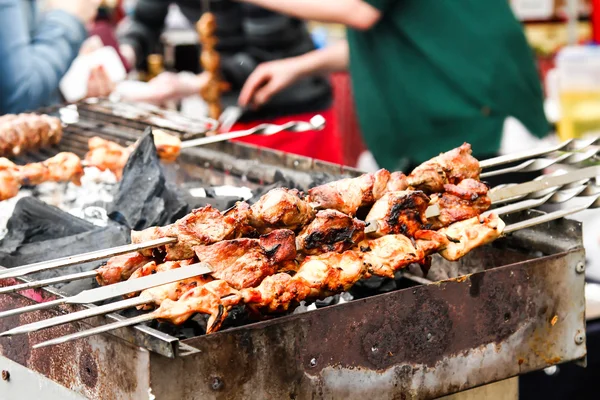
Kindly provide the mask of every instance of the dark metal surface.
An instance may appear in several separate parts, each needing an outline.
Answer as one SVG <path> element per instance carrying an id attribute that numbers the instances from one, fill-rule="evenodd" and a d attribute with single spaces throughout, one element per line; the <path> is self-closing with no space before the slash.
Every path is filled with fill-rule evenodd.
<path id="1" fill-rule="evenodd" d="M 32 334 L 0 339 L 0 354 L 5 357 L 42 375 L 90 399 L 135 399 L 148 398 L 148 372 L 149 352 L 139 348 L 109 335 L 95 337 L 91 339 L 32 351 L 31 346 L 52 337 L 75 332 L 78 328 L 78 324 L 68 324 Z M 56 311 L 48 310 L 0 320 L 0 329 L 51 317 L 56 315 Z M 16 295 L 2 295 L 0 299 L 0 309 L 17 306 L 23 306 L 31 303 L 23 297 Z M 35 384 L 31 376 L 26 384 Z"/>
<path id="2" fill-rule="evenodd" d="M 186 341 L 201 352 L 174 361 L 151 355 L 151 383 L 156 398 L 183 398 L 187 399 L 228 398 L 262 399 L 267 398 L 318 399 L 357 398 L 434 398 L 585 356 L 585 343 L 578 344 L 577 339 L 585 330 L 583 286 L 584 276 L 576 272 L 575 265 L 585 257 L 581 249 L 493 269 L 438 283 L 407 289 L 310 312 Z"/>

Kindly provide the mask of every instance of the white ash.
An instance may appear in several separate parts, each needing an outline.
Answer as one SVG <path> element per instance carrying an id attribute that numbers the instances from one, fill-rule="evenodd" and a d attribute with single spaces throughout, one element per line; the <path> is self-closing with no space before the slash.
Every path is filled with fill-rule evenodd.
<path id="1" fill-rule="evenodd" d="M 81 180 L 81 186 L 70 183 L 45 182 L 31 189 L 21 189 L 16 197 L 0 202 L 0 240 L 6 235 L 6 228 L 8 221 L 12 215 L 16 204 L 21 198 L 31 196 L 43 201 L 48 204 L 70 213 L 99 226 L 106 226 L 108 218 L 105 205 L 113 201 L 112 193 L 117 183 L 115 175 L 109 171 L 101 171 L 96 168 L 84 168 L 84 174 Z"/>

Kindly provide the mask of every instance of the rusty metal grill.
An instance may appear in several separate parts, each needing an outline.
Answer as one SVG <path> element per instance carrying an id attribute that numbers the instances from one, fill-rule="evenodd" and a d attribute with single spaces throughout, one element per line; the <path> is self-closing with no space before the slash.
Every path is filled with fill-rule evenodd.
<path id="1" fill-rule="evenodd" d="M 435 257 L 428 280 L 410 278 L 410 271 L 398 278 L 398 286 L 386 293 L 376 289 L 350 302 L 227 329 L 209 336 L 169 334 L 142 324 L 67 344 L 32 350 L 33 344 L 125 318 L 119 315 L 96 317 L 21 336 L 0 339 L 0 354 L 89 398 L 100 399 L 155 397 L 185 399 L 226 398 L 285 398 L 296 399 L 319 398 L 434 398 L 576 359 L 585 364 L 585 313 L 582 235 L 581 224 L 564 218 L 514 232 L 509 236 L 472 252 L 455 264 Z M 196 180 L 207 183 L 259 186 L 273 182 L 280 174 L 295 181 L 299 188 L 307 188 L 317 180 L 359 175 L 359 171 L 292 155 L 235 143 L 221 143 L 183 151 L 179 161 L 168 169 L 178 184 Z M 22 155 L 15 160 L 20 163 L 43 160 L 59 151 L 72 151 L 81 156 L 87 151 L 87 138 L 97 135 L 128 145 L 139 137 L 146 125 L 81 105 L 79 122 L 67 126 L 61 146 Z M 0 296 L 0 310 L 12 309 L 64 296 L 60 291 L 48 288 Z M 57 309 L 40 311 L 0 320 L 0 331 L 85 308 L 81 306 L 62 306 Z M 527 209 L 505 219 L 511 224 L 541 214 Z M 0 285 L 14 285 L 18 280 L 3 279 Z M 58 108 L 42 111 L 56 114 Z"/>

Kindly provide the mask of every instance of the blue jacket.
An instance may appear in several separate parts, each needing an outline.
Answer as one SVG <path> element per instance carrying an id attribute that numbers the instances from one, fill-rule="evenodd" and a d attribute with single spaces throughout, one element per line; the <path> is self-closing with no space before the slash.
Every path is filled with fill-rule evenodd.
<path id="1" fill-rule="evenodd" d="M 58 99 L 58 89 L 60 81 L 77 55 L 80 47 L 87 35 L 84 25 L 75 17 L 62 11 L 56 10 L 50 11 L 38 19 L 35 8 L 35 1 L 9 0 L 0 0 L 0 115 L 8 113 L 17 113 L 42 107 L 50 104 Z"/>

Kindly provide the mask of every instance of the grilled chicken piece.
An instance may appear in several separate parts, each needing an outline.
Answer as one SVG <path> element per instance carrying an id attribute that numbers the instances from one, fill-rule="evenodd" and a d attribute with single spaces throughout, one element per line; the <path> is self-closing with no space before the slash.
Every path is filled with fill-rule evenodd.
<path id="1" fill-rule="evenodd" d="M 164 227 L 153 227 L 140 231 L 131 231 L 132 243 L 141 243 L 160 238 L 173 237 L 178 239 L 177 243 L 168 245 L 157 250 L 166 253 L 165 260 L 172 261 L 192 258 L 195 254 L 192 248 L 199 245 L 208 245 L 223 240 L 236 238 L 244 226 L 247 226 L 251 212 L 249 206 L 245 203 L 239 203 L 234 209 L 224 215 L 210 205 L 194 210 L 189 214 L 172 224 Z M 154 254 L 154 250 L 150 249 L 141 252 L 145 255 L 150 257 Z"/>
<path id="2" fill-rule="evenodd" d="M 245 289 L 241 291 L 242 298 L 246 304 L 254 309 L 269 313 L 287 311 L 289 307 L 307 299 L 313 300 L 325 298 L 333 294 L 345 291 L 352 287 L 367 271 L 367 265 L 363 260 L 360 253 L 353 251 L 347 251 L 343 253 L 327 253 L 316 256 L 308 256 L 292 278 L 283 272 L 266 278 L 258 287 Z"/>
<path id="3" fill-rule="evenodd" d="M 305 226 L 296 238 L 296 247 L 298 251 L 305 255 L 311 255 L 328 252 L 336 252 L 340 253 L 352 247 L 364 238 L 364 233 L 365 223 L 340 212 L 333 210 L 322 210 L 317 213 L 315 218 L 309 225 Z"/>
<path id="4" fill-rule="evenodd" d="M 277 272 L 282 268 L 281 264 L 286 264 L 286 261 L 292 261 L 296 256 L 296 250 L 293 231 L 287 230 L 276 230 L 257 239 L 249 239 L 245 238 L 223 241 L 210 245 L 195 246 L 194 250 L 198 259 L 209 264 L 213 270 L 211 274 L 214 278 L 224 280 L 232 287 L 238 289 L 258 285 L 264 278 Z"/>
<path id="5" fill-rule="evenodd" d="M 140 295 L 153 300 L 147 304 L 136 307 L 139 309 L 148 310 L 160 306 L 163 301 L 167 299 L 173 300 L 177 300 L 186 292 L 196 287 L 201 286 L 213 280 L 212 277 L 203 275 L 190 278 L 147 289 L 141 292 Z M 194 259 L 157 264 L 153 261 L 145 265 L 134 273 L 129 279 L 135 279 L 140 277 L 171 270 L 191 265 L 196 261 Z M 123 297 L 135 297 L 139 293 L 132 293 Z"/>
<path id="6" fill-rule="evenodd" d="M 374 173 L 364 174 L 356 178 L 349 178 L 336 181 L 313 188 L 309 190 L 308 200 L 315 208 L 326 209 L 333 209 L 349 215 L 354 216 L 360 207 L 371 205 L 385 193 L 390 177 L 389 171 L 382 169 Z M 396 175 L 394 185 L 398 185 L 399 175 Z"/>
<path id="7" fill-rule="evenodd" d="M 177 137 L 169 134 L 161 130 L 155 129 L 152 131 L 154 138 L 154 142 L 158 155 L 160 159 L 166 162 L 172 162 L 176 160 L 179 156 L 181 149 L 181 140 Z"/>
<path id="8" fill-rule="evenodd" d="M 110 258 L 106 264 L 97 269 L 98 273 L 96 280 L 101 285 L 108 285 L 120 282 L 128 279 L 137 271 L 144 266 L 152 261 L 152 258 L 143 255 L 137 252 L 132 252 Z"/>
<path id="9" fill-rule="evenodd" d="M 62 127 L 59 119 L 45 115 L 40 115 L 26 113 L 17 115 L 4 115 L 0 120 L 0 155 L 16 155 L 21 154 L 22 150 L 35 148 L 48 145 L 57 144 L 60 140 L 62 136 Z"/>
<path id="10" fill-rule="evenodd" d="M 88 144 L 89 150 L 85 157 L 85 161 L 88 166 L 95 167 L 102 171 L 109 170 L 120 180 L 122 176 L 122 172 L 132 151 L 131 147 L 126 148 L 114 142 L 97 137 L 93 137 L 89 139 Z"/>
<path id="11" fill-rule="evenodd" d="M 445 248 L 440 251 L 440 255 L 446 259 L 451 261 L 455 261 L 459 259 L 475 248 L 490 243 L 501 236 L 506 224 L 495 214 L 491 214 L 487 217 L 481 216 L 474 217 L 470 219 L 454 223 L 446 228 L 440 229 L 438 233 L 446 236 L 449 241 Z"/>
<path id="12" fill-rule="evenodd" d="M 431 229 L 439 229 L 455 222 L 471 218 L 479 215 L 490 208 L 491 204 L 491 200 L 487 195 L 488 191 L 488 187 L 479 181 L 469 178 L 461 181 L 458 185 L 448 184 L 444 184 L 444 193 L 440 195 L 436 194 L 432 195 L 431 205 L 438 204 L 440 211 L 440 215 L 429 219 Z"/>
<path id="13" fill-rule="evenodd" d="M 376 229 L 371 231 L 367 229 L 369 237 L 378 237 L 390 234 L 401 234 L 412 237 L 416 231 L 421 230 L 427 222 L 425 217 L 425 213 L 430 201 L 429 197 L 420 191 L 400 191 L 387 193 L 375 203 L 366 218 L 367 224 L 374 224 Z"/>
<path id="14" fill-rule="evenodd" d="M 421 262 L 426 257 L 425 253 L 416 243 L 406 236 L 398 234 L 399 235 L 387 235 L 376 239 L 366 240 L 359 243 L 358 248 L 364 253 L 363 257 L 367 265 L 369 273 L 374 275 L 391 278 L 394 278 L 394 273 L 398 270 L 404 268 L 413 263 Z"/>
<path id="15" fill-rule="evenodd" d="M 4 170 L 0 169 L 0 201 L 8 199 L 17 196 L 20 188 L 19 182 L 12 171 L 8 170 Z"/>
<path id="16" fill-rule="evenodd" d="M 32 163 L 17 167 L 16 175 L 23 186 L 30 185 L 37 185 L 50 180 L 50 172 L 47 166 L 43 163 Z"/>
<path id="17" fill-rule="evenodd" d="M 277 188 L 271 190 L 260 198 L 252 207 L 252 213 L 250 217 L 250 224 L 261 233 L 267 233 L 273 230 L 283 228 L 293 230 L 300 228 L 314 219 L 315 213 L 308 203 L 302 199 L 299 191 L 294 189 Z"/>
<path id="18" fill-rule="evenodd" d="M 238 304 L 241 298 L 236 290 L 231 288 L 226 282 L 217 280 L 202 285 L 190 290 L 185 293 L 176 301 L 169 299 L 164 300 L 159 308 L 154 313 L 157 319 L 170 322 L 176 325 L 180 325 L 197 313 L 202 313 L 210 315 L 207 325 L 207 335 L 218 330 L 227 316 L 227 309 L 234 305 Z"/>
<path id="19" fill-rule="evenodd" d="M 403 191 L 409 188 L 408 179 L 406 175 L 401 172 L 392 172 L 390 176 L 386 186 L 386 192 L 390 192 Z"/>
<path id="20" fill-rule="evenodd" d="M 76 154 L 68 152 L 62 152 L 43 162 L 44 166 L 48 169 L 48 180 L 55 182 L 67 182 L 69 181 L 77 185 L 81 185 L 81 177 L 83 176 L 84 172 L 81 160 Z"/>
<path id="21" fill-rule="evenodd" d="M 464 179 L 470 178 L 478 180 L 480 173 L 479 161 L 473 157 L 470 144 L 465 143 L 459 147 L 433 158 L 417 167 L 408 177 L 407 183 L 411 187 L 425 192 L 429 194 L 442 192 L 445 184 L 457 184 Z"/>

